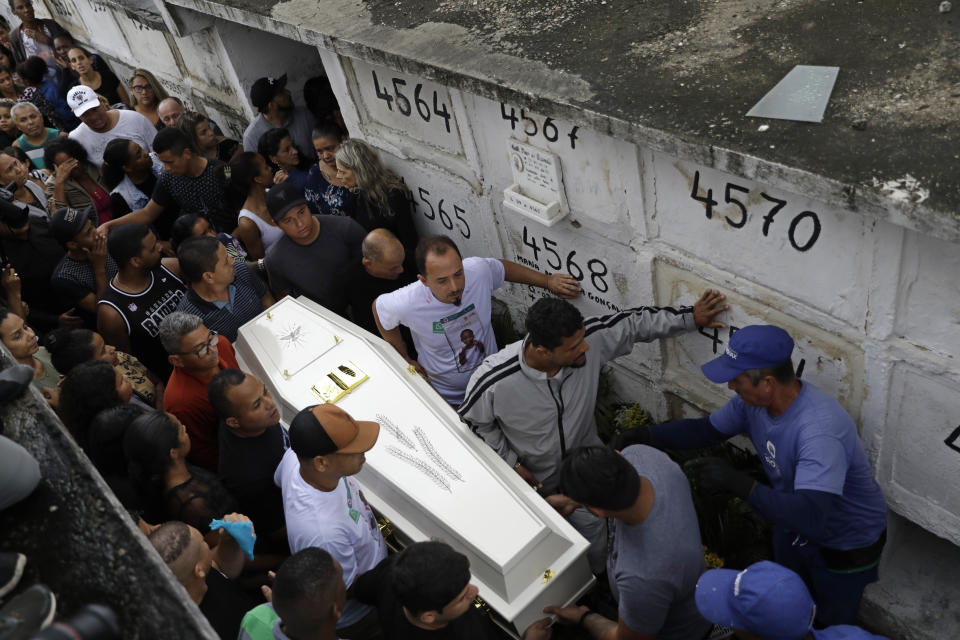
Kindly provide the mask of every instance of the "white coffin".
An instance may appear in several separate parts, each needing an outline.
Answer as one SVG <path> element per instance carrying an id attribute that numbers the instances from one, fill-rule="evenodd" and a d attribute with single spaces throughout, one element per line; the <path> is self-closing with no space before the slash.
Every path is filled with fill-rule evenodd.
<path id="1" fill-rule="evenodd" d="M 544 605 L 565 605 L 577 599 L 594 582 L 586 558 L 588 543 L 485 444 L 465 427 L 451 408 L 424 380 L 410 371 L 405 361 L 385 342 L 303 297 L 295 300 L 287 297 L 241 328 L 234 346 L 241 366 L 265 382 L 279 402 L 282 418 L 287 424 L 302 407 L 323 402 L 312 387 L 323 388 L 327 373 L 341 364 L 360 369 L 369 377 L 336 403 L 357 419 L 381 421 L 381 434 L 358 477 L 372 506 L 389 518 L 406 537 L 415 541 L 441 539 L 468 556 L 480 596 L 519 633 L 542 616 Z"/>

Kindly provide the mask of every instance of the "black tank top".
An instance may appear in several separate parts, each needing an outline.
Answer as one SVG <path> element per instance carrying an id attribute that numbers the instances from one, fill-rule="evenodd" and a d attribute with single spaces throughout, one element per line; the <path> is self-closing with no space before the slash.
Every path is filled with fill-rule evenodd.
<path id="1" fill-rule="evenodd" d="M 164 317 L 176 310 L 185 293 L 184 283 L 163 266 L 159 265 L 152 270 L 150 283 L 145 290 L 137 294 L 130 294 L 117 289 L 111 280 L 101 299 L 99 304 L 107 304 L 117 310 L 124 319 L 130 338 L 132 354 L 163 380 L 167 379 L 173 369 L 167 359 L 167 355 L 158 338 L 159 326 Z"/>

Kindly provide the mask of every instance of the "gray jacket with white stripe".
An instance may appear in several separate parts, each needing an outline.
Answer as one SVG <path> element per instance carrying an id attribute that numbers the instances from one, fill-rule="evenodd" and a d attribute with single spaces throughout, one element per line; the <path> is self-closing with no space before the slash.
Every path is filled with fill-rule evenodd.
<path id="1" fill-rule="evenodd" d="M 586 341 L 590 348 L 586 355 L 586 365 L 578 368 L 564 367 L 552 378 L 528 365 L 523 356 L 528 337 L 511 344 L 485 359 L 469 380 L 464 401 L 458 411 L 462 420 L 512 467 L 519 460 L 550 492 L 556 489 L 560 464 L 567 451 L 580 446 L 601 446 L 594 415 L 601 367 L 608 361 L 631 352 L 634 344 L 672 336 L 695 329 L 692 307 L 677 309 L 666 307 L 638 307 L 610 315 L 587 318 L 584 323 Z"/>

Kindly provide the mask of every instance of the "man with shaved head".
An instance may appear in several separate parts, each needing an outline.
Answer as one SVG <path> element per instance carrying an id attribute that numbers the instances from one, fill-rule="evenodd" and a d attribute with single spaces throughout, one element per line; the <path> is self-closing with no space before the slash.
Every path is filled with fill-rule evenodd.
<path id="1" fill-rule="evenodd" d="M 336 624 L 342 615 L 346 601 L 346 588 L 343 578 L 343 571 L 338 561 L 326 551 L 317 547 L 308 547 L 291 556 L 278 568 L 272 589 L 272 603 L 263 604 L 249 612 L 244 618 L 241 633 L 237 640 L 337 640 Z"/>
<path id="2" fill-rule="evenodd" d="M 172 127 L 176 125 L 178 117 L 187 111 L 178 97 L 168 97 L 160 102 L 157 109 L 158 114 L 165 127 Z"/>
<path id="3" fill-rule="evenodd" d="M 375 335 L 379 335 L 373 315 L 372 306 L 377 296 L 394 291 L 414 281 L 416 272 L 415 268 L 410 262 L 402 244 L 394 234 L 387 229 L 379 228 L 367 233 L 362 244 L 362 258 L 349 269 L 346 277 L 351 316 L 354 323 Z M 413 342 L 407 339 L 408 349 Z"/>
<path id="4" fill-rule="evenodd" d="M 250 609 L 257 605 L 256 601 L 237 586 L 232 580 L 239 576 L 244 564 L 244 555 L 234 538 L 221 529 L 219 542 L 213 551 L 198 530 L 182 522 L 172 521 L 162 525 L 149 534 L 149 540 L 167 566 L 178 580 L 221 638 L 236 638 L 244 615 Z M 224 516 L 224 520 L 236 522 L 250 522 L 248 517 L 234 513 Z"/>

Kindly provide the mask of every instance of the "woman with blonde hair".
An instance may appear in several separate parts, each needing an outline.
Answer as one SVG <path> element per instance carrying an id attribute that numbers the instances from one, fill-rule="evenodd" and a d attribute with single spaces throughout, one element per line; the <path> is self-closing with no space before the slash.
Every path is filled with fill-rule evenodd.
<path id="1" fill-rule="evenodd" d="M 383 164 L 377 151 L 367 143 L 356 139 L 348 139 L 341 143 L 335 154 L 338 180 L 355 194 L 355 203 L 352 217 L 368 231 L 378 228 L 385 228 L 394 233 L 404 246 L 408 258 L 414 255 L 418 239 L 411 215 L 406 186 L 397 175 Z"/>
<path id="2" fill-rule="evenodd" d="M 170 96 L 152 73 L 142 68 L 136 68 L 132 73 L 127 84 L 131 91 L 130 96 L 134 110 L 148 118 L 153 125 L 159 129 L 163 127 L 158 112 L 158 104 Z"/>

